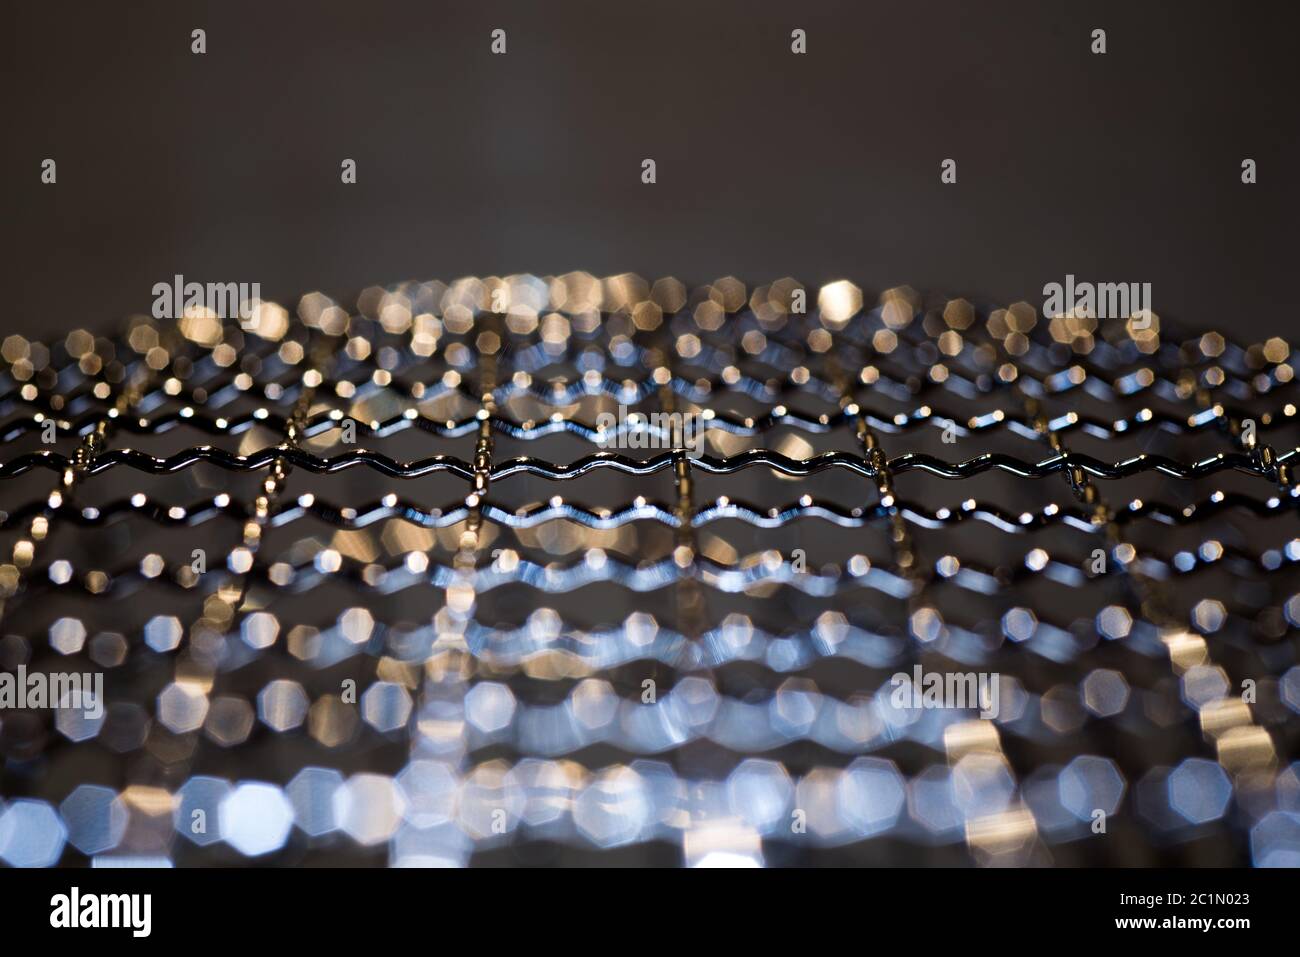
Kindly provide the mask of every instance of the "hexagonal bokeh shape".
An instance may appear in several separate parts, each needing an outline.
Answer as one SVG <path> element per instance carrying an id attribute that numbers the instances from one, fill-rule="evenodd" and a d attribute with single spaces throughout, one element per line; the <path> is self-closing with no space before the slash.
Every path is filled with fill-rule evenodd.
<path id="1" fill-rule="evenodd" d="M 1169 802 L 1174 810 L 1193 824 L 1202 824 L 1221 818 L 1225 814 L 1233 792 L 1231 780 L 1225 770 L 1216 762 L 1200 758 L 1188 758 L 1176 767 L 1168 778 Z"/>
<path id="2" fill-rule="evenodd" d="M 1025 641 L 1032 637 L 1038 626 L 1037 616 L 1032 609 L 1021 607 L 1015 607 L 1004 613 L 1001 623 L 1003 634 L 1012 641 L 1021 642 Z"/>
<path id="3" fill-rule="evenodd" d="M 1300 868 L 1300 816 L 1281 811 L 1272 811 L 1265 815 L 1251 830 L 1251 849 L 1253 861 L 1256 867 L 1283 868 Z"/>
<path id="4" fill-rule="evenodd" d="M 1203 664 L 1193 666 L 1187 669 L 1182 676 L 1180 684 L 1181 696 L 1187 705 L 1198 711 L 1207 704 L 1224 698 L 1231 691 L 1231 684 L 1224 669 L 1215 665 Z"/>
<path id="5" fill-rule="evenodd" d="M 605 849 L 635 842 L 653 817 L 653 806 L 642 778 L 629 768 L 617 767 L 604 770 L 592 780 L 575 801 L 573 809 L 573 818 L 578 831 L 594 845 Z"/>
<path id="6" fill-rule="evenodd" d="M 175 650 L 179 645 L 183 635 L 183 629 L 179 619 L 175 616 L 157 615 L 150 619 L 144 627 L 144 639 L 147 646 L 157 652 L 162 653 Z"/>
<path id="7" fill-rule="evenodd" d="M 806 734 L 816 719 L 822 703 L 821 695 L 812 681 L 799 678 L 792 678 L 784 680 L 770 700 L 768 709 L 772 726 L 783 735 L 792 739 Z"/>
<path id="8" fill-rule="evenodd" d="M 853 761 L 840 777 L 837 786 L 841 818 L 861 836 L 871 836 L 890 830 L 897 822 L 906 800 L 906 783 L 893 761 L 872 757 L 862 757 Z"/>
<path id="9" fill-rule="evenodd" d="M 212 699 L 203 727 L 204 734 L 212 741 L 222 747 L 232 748 L 242 743 L 249 737 L 255 721 L 253 707 L 243 698 L 236 695 L 222 695 Z"/>
<path id="10" fill-rule="evenodd" d="M 220 834 L 224 841 L 245 856 L 252 857 L 270 854 L 282 848 L 286 842 L 294 820 L 293 807 L 281 789 L 266 782 L 242 782 L 227 795 L 219 805 Z"/>
<path id="11" fill-rule="evenodd" d="M 445 823 L 454 819 L 458 799 L 459 779 L 454 769 L 447 762 L 427 760 L 416 760 L 409 763 L 398 775 L 396 781 L 404 803 L 404 818 L 414 826 L 423 828 Z"/>
<path id="12" fill-rule="evenodd" d="M 1280 696 L 1285 705 L 1293 711 L 1300 713 L 1300 665 L 1294 665 L 1282 675 L 1279 685 Z"/>
<path id="13" fill-rule="evenodd" d="M 0 859 L 12 866 L 22 868 L 50 867 L 57 864 L 66 843 L 67 831 L 61 817 L 46 801 L 19 799 L 8 805 L 0 816 Z"/>
<path id="14" fill-rule="evenodd" d="M 838 783 L 840 773 L 836 768 L 818 767 L 798 779 L 793 809 L 791 813 L 790 834 L 810 833 L 824 840 L 839 840 L 847 833 L 848 826 L 841 816 Z M 796 823 L 803 830 L 795 830 Z"/>
<path id="15" fill-rule="evenodd" d="M 1128 683 L 1121 672 L 1110 669 L 1096 669 L 1089 673 L 1081 684 L 1081 696 L 1085 707 L 1093 714 L 1099 717 L 1111 717 L 1122 713 L 1128 703 L 1130 691 Z"/>
<path id="16" fill-rule="evenodd" d="M 1192 610 L 1192 619 L 1198 630 L 1204 633 L 1213 633 L 1222 628 L 1227 616 L 1226 609 L 1222 601 L 1207 598 L 1199 601 Z"/>
<path id="17" fill-rule="evenodd" d="M 277 732 L 285 732 L 301 726 L 306 719 L 310 704 L 310 700 L 303 686 L 296 681 L 280 679 L 269 682 L 258 694 L 257 703 L 258 715 L 263 724 Z"/>
<path id="18" fill-rule="evenodd" d="M 207 776 L 195 776 L 187 781 L 176 793 L 173 819 L 175 830 L 190 842 L 200 846 L 208 846 L 223 839 L 220 816 L 222 802 L 231 794 L 232 786 L 226 779 Z"/>
<path id="19" fill-rule="evenodd" d="M 490 734 L 500 731 L 509 725 L 515 714 L 516 702 L 514 694 L 506 685 L 495 682 L 480 682 L 469 690 L 464 699 L 466 721 L 482 732 Z"/>
<path id="20" fill-rule="evenodd" d="M 293 808 L 296 826 L 310 836 L 319 837 L 337 830 L 338 824 L 334 809 L 334 795 L 343 785 L 345 780 L 341 772 L 334 769 L 315 767 L 308 767 L 301 770 L 287 785 L 286 792 Z"/>
<path id="21" fill-rule="evenodd" d="M 1016 784 L 1007 761 L 1000 753 L 986 751 L 973 751 L 961 758 L 953 768 L 951 780 L 955 799 L 958 806 L 968 818 L 982 817 L 1004 811 L 1010 804 L 1015 794 Z"/>
<path id="22" fill-rule="evenodd" d="M 361 696 L 361 712 L 366 723 L 380 732 L 392 732 L 404 727 L 409 719 L 413 707 L 411 697 L 406 688 L 396 682 L 384 681 L 376 681 Z"/>
<path id="23" fill-rule="evenodd" d="M 611 684 L 602 679 L 587 678 L 576 685 L 569 697 L 569 705 L 574 718 L 586 728 L 592 730 L 597 730 L 606 726 L 615 720 L 618 711 L 619 699 Z"/>
<path id="24" fill-rule="evenodd" d="M 378 844 L 390 838 L 396 831 L 401 822 L 404 809 L 404 799 L 392 778 L 380 774 L 362 773 L 353 776 L 335 792 L 333 799 L 334 815 L 343 831 L 359 843 L 366 845 Z"/>
<path id="25" fill-rule="evenodd" d="M 85 643 L 87 632 L 83 623 L 77 618 L 65 617 L 57 620 L 49 628 L 49 643 L 53 649 L 64 655 L 72 655 L 81 651 Z"/>
<path id="26" fill-rule="evenodd" d="M 818 294 L 818 308 L 822 322 L 833 330 L 841 328 L 863 308 L 863 295 L 861 289 L 848 280 L 839 280 L 822 286 Z"/>
<path id="27" fill-rule="evenodd" d="M 280 627 L 278 620 L 274 614 L 264 611 L 259 611 L 248 615 L 242 623 L 240 633 L 243 640 L 249 647 L 258 650 L 263 650 L 271 646 L 275 641 L 279 633 Z"/>
<path id="28" fill-rule="evenodd" d="M 96 785 L 82 784 L 72 791 L 59 806 L 59 812 L 66 826 L 68 842 L 84 854 L 91 856 L 111 851 L 121 842 L 128 822 L 127 810 L 115 791 L 110 788 Z"/>
<path id="29" fill-rule="evenodd" d="M 209 708 L 209 701 L 202 688 L 195 684 L 177 681 L 169 684 L 158 694 L 156 712 L 157 719 L 172 732 L 179 734 L 195 731 L 202 727 Z"/>
<path id="30" fill-rule="evenodd" d="M 91 641 L 89 647 L 89 655 L 92 661 L 104 668 L 111 668 L 119 666 L 125 661 L 129 648 L 128 642 L 122 634 L 115 632 L 103 632 L 95 636 Z"/>
<path id="31" fill-rule="evenodd" d="M 701 676 L 693 675 L 680 679 L 661 703 L 679 720 L 689 727 L 702 728 L 712 721 L 719 708 L 719 696 L 712 681 Z M 775 714 L 778 707 L 776 695 L 768 704 Z"/>
<path id="32" fill-rule="evenodd" d="M 71 741 L 78 742 L 91 740 L 99 734 L 106 722 L 107 714 L 102 698 L 91 689 L 83 692 L 69 692 L 54 711 L 54 724 L 59 733 Z"/>
<path id="33" fill-rule="evenodd" d="M 785 767 L 778 762 L 756 758 L 750 758 L 741 762 L 727 778 L 727 791 L 730 803 L 737 817 L 761 833 L 769 833 L 785 825 L 788 818 L 788 811 L 794 792 L 794 785 Z"/>
<path id="34" fill-rule="evenodd" d="M 1118 809 L 1126 788 L 1126 782 L 1114 762 L 1107 758 L 1091 755 L 1083 755 L 1073 759 L 1062 771 L 1059 778 L 1061 804 L 1082 821 L 1092 821 L 1096 811 L 1102 811 L 1108 816 L 1114 814 Z"/>
<path id="35" fill-rule="evenodd" d="M 1132 614 L 1127 608 L 1117 605 L 1111 605 L 1101 610 L 1096 617 L 1096 626 L 1099 634 L 1108 639 L 1113 640 L 1126 638 L 1132 629 L 1133 621 Z"/>

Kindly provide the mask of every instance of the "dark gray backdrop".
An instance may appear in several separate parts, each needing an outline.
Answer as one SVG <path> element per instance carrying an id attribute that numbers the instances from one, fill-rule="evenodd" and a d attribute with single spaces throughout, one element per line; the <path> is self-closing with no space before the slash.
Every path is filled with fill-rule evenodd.
<path id="1" fill-rule="evenodd" d="M 1155 310 L 1195 326 L 1229 327 L 1246 338 L 1289 333 L 1294 323 L 1297 198 L 1295 4 L 1246 2 L 792 2 L 397 2 L 151 3 L 28 3 L 7 5 L 5 226 L 4 331 L 54 336 L 79 325 L 108 330 L 128 312 L 149 310 L 152 284 L 180 272 L 190 280 L 260 282 L 264 295 L 289 300 L 314 287 L 345 296 L 370 283 L 510 272 L 675 275 L 693 284 L 731 273 L 753 283 L 791 274 L 810 284 L 848 275 L 872 292 L 901 283 L 1001 302 L 1041 299 L 1042 285 L 1071 273 L 1083 279 L 1152 282 Z M 808 31 L 809 54 L 789 53 L 791 28 Z M 958 185 L 939 184 L 943 158 L 958 159 Z M 1108 54 L 1089 53 L 1091 28 L 1108 30 Z M 39 183 L 42 158 L 58 160 L 58 185 Z M 492 28 L 508 30 L 508 54 L 489 54 Z M 358 160 L 359 184 L 340 184 L 342 158 Z M 1241 158 L 1259 162 L 1259 184 L 1240 183 Z M 192 28 L 207 29 L 208 54 L 190 54 Z M 658 184 L 640 183 L 642 158 L 657 159 Z"/>

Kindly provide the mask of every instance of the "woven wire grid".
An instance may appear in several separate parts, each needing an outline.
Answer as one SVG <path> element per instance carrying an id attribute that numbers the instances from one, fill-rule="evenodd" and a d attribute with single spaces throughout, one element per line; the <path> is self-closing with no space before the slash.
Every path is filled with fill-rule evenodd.
<path id="1" fill-rule="evenodd" d="M 364 291 L 353 309 L 317 292 L 296 304 L 246 303 L 237 321 L 194 309 L 178 321 L 135 318 L 117 339 L 76 331 L 57 343 L 5 339 L 2 396 L 3 669 L 103 674 L 102 715 L 62 707 L 0 710 L 0 858 L 9 863 L 447 863 L 1296 864 L 1300 853 L 1300 765 L 1294 764 L 1300 694 L 1295 384 L 1287 342 L 1242 346 L 1214 332 L 1178 339 L 1156 318 L 1041 317 L 1025 302 L 997 310 L 890 289 L 871 309 L 848 281 L 809 291 L 792 279 L 750 289 L 731 277 L 690 291 L 678 281 L 575 275 L 398 284 Z M 979 675 L 995 685 L 997 703 L 899 701 L 900 677 Z M 698 425 L 703 442 L 688 450 L 666 414 Z"/>

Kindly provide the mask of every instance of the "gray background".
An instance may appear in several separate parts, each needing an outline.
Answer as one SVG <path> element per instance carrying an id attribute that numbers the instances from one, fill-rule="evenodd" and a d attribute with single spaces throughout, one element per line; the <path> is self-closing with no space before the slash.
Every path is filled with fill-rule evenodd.
<path id="1" fill-rule="evenodd" d="M 1024 298 L 1041 306 L 1043 283 L 1065 279 L 1152 282 L 1155 310 L 1193 326 L 1228 327 L 1247 339 L 1290 331 L 1298 192 L 1294 3 L 1096 2 L 668 2 L 182 3 L 9 4 L 5 63 L 4 331 L 53 336 L 80 325 L 104 331 L 152 303 L 151 285 L 179 273 L 196 282 L 260 282 L 264 295 L 291 301 L 310 288 L 347 296 L 369 283 L 516 272 L 675 275 L 691 284 L 732 273 L 751 283 L 792 275 L 810 284 L 850 276 L 871 293 L 900 283 L 1002 303 Z M 1239 163 L 1248 155 L 1259 162 L 1259 184 L 1242 186 Z M 1091 28 L 1108 29 L 1109 53 L 1089 53 Z M 940 185 L 938 164 L 958 159 L 958 185 Z M 508 55 L 489 54 L 492 28 L 508 30 Z M 809 54 L 789 53 L 793 27 L 808 30 Z M 58 160 L 57 186 L 39 183 L 42 158 Z M 340 184 L 342 158 L 358 160 L 359 184 Z M 208 54 L 190 54 L 190 29 L 207 29 Z M 642 158 L 657 159 L 658 184 L 640 183 Z"/>

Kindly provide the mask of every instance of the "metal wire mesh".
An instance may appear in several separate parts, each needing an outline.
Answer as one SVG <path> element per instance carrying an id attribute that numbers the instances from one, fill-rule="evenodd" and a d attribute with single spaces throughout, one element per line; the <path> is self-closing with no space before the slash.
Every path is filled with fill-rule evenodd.
<path id="1" fill-rule="evenodd" d="M 751 289 L 730 278 L 690 291 L 677 281 L 573 275 L 403 284 L 364 292 L 353 309 L 313 292 L 294 310 L 251 302 L 235 322 L 195 309 L 176 322 L 135 318 L 120 339 L 75 332 L 56 343 L 6 339 L 0 391 L 4 422 L 0 667 L 104 674 L 103 713 L 56 707 L 1 710 L 0 856 L 10 863 L 295 861 L 404 864 L 580 861 L 1001 864 L 1286 863 L 1300 853 L 1300 777 L 1290 759 L 1298 735 L 1296 406 L 1288 343 L 1241 346 L 1214 332 L 1175 341 L 1156 318 L 1040 317 L 1027 303 L 991 310 L 891 289 L 864 312 L 861 291 L 844 281 L 811 293 L 793 279 Z M 899 703 L 898 690 L 954 673 L 986 677 L 998 701 Z M 699 445 L 684 447 L 680 423 L 698 427 Z"/>

